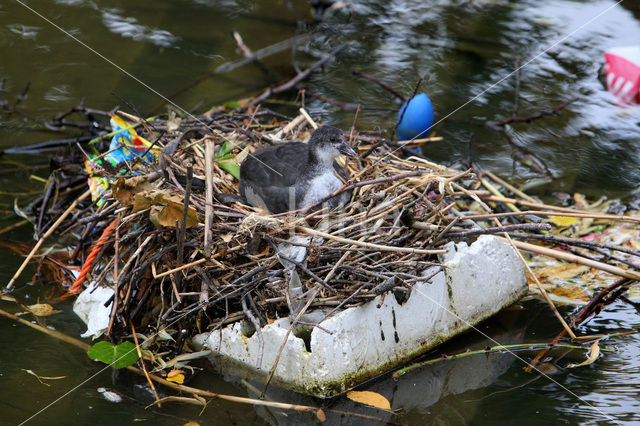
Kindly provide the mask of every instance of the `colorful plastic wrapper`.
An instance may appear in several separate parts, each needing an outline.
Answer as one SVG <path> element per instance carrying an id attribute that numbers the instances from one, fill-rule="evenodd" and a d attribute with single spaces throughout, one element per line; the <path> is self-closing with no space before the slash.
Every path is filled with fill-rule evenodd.
<path id="1" fill-rule="evenodd" d="M 117 132 L 112 138 L 107 154 L 102 158 L 97 160 L 91 159 L 85 159 L 85 168 L 90 177 L 88 179 L 88 184 L 91 191 L 92 199 L 99 206 L 104 203 L 102 196 L 109 187 L 111 183 L 109 179 L 105 177 L 97 176 L 97 171 L 103 168 L 104 162 L 108 162 L 111 167 L 120 168 L 121 174 L 137 174 L 136 167 L 140 162 L 147 163 L 151 163 L 155 162 L 160 151 L 158 148 L 152 148 L 152 143 L 137 134 L 133 126 L 122 118 L 114 114 L 110 120 L 113 132 Z"/>
<path id="2" fill-rule="evenodd" d="M 605 69 L 607 88 L 612 93 L 623 103 L 640 103 L 640 46 L 632 46 L 628 47 L 619 47 L 611 49 L 605 52 Z"/>

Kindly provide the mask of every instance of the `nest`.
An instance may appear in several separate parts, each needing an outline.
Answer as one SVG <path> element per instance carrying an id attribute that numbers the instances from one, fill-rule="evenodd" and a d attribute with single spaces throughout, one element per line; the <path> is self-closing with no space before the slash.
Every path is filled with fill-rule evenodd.
<path id="1" fill-rule="evenodd" d="M 108 188 L 98 196 L 72 207 L 74 214 L 62 224 L 63 233 L 75 234 L 73 254 L 67 262 L 84 265 L 72 288 L 76 290 L 89 283 L 117 287 L 108 334 L 114 341 L 127 337 L 132 322 L 139 333 L 157 336 L 160 330 L 180 330 L 171 342 L 173 353 L 179 353 L 188 335 L 214 330 L 236 321 L 245 321 L 249 326 L 260 327 L 279 317 L 297 315 L 307 309 L 326 308 L 326 315 L 367 302 L 389 290 L 400 300 L 408 295 L 413 284 L 442 269 L 437 258 L 449 241 L 473 240 L 477 235 L 491 233 L 534 236 L 552 227 L 527 211 L 517 213 L 512 207 L 519 202 L 543 217 L 558 214 L 558 209 L 540 204 L 493 175 L 477 170 L 452 169 L 431 162 L 404 145 L 370 134 L 351 131 L 348 140 L 361 157 L 342 164 L 350 178 L 340 191 L 351 193 L 351 202 L 342 210 L 327 210 L 322 204 L 276 216 L 237 201 L 237 165 L 258 146 L 308 138 L 315 124 L 304 114 L 290 121 L 265 110 L 254 114 L 219 111 L 193 119 L 158 119 L 147 121 L 122 113 L 152 145 L 133 159 L 116 165 L 99 164 L 102 155 L 91 160 L 94 186 L 101 182 Z M 66 177 L 75 184 L 61 195 L 57 210 L 78 196 L 78 176 Z M 148 342 L 147 348 L 165 349 L 168 340 Z M 47 206 L 46 198 L 34 203 L 34 214 Z M 45 217 L 54 222 L 56 210 L 50 208 Z M 498 190 L 509 191 L 516 198 L 506 198 Z"/>

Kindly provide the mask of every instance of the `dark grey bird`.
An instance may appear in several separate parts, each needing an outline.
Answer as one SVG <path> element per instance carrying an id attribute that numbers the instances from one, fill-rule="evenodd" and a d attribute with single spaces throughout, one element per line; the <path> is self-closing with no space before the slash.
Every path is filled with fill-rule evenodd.
<path id="1" fill-rule="evenodd" d="M 343 178 L 347 178 L 342 168 L 335 162 L 335 158 L 343 154 L 352 157 L 357 157 L 357 153 L 348 145 L 341 130 L 330 126 L 322 126 L 314 131 L 308 143 L 292 142 L 260 149 L 246 159 L 240 167 L 240 175 L 239 190 L 242 197 L 251 205 L 265 208 L 272 213 L 279 213 L 302 208 L 315 204 L 333 193 L 343 185 L 337 174 Z M 349 201 L 350 194 L 346 192 L 327 200 L 330 207 L 342 206 Z"/>

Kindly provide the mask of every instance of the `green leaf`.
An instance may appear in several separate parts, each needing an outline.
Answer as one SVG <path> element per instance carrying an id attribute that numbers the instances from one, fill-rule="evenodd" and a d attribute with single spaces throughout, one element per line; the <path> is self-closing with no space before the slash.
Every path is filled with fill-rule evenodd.
<path id="1" fill-rule="evenodd" d="M 227 109 L 237 109 L 241 107 L 241 106 L 238 102 L 232 101 L 222 104 Z"/>
<path id="2" fill-rule="evenodd" d="M 240 167 L 234 161 L 230 160 L 226 160 L 224 161 L 219 161 L 218 163 L 220 167 L 221 168 L 226 171 L 232 175 L 237 179 L 241 178 L 240 177 Z"/>
<path id="3" fill-rule="evenodd" d="M 115 346 L 106 341 L 102 341 L 95 344 L 88 349 L 87 354 L 91 359 L 109 364 L 118 369 L 126 367 L 134 364 L 138 361 L 139 357 L 134 343 L 127 341 Z"/>
<path id="4" fill-rule="evenodd" d="M 220 159 L 224 157 L 229 153 L 232 151 L 233 147 L 234 146 L 227 141 L 223 143 L 223 144 L 218 152 L 216 156 L 219 160 Z"/>

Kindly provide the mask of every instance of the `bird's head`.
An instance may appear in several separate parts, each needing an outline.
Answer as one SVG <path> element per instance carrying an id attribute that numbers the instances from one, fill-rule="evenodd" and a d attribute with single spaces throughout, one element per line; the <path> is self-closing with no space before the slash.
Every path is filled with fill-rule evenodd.
<path id="1" fill-rule="evenodd" d="M 311 136 L 309 141 L 310 147 L 314 152 L 317 158 L 324 163 L 331 164 L 335 158 L 341 155 L 346 155 L 352 157 L 358 157 L 358 155 L 354 149 L 347 143 L 341 130 L 331 126 L 323 126 L 316 129 Z"/>

